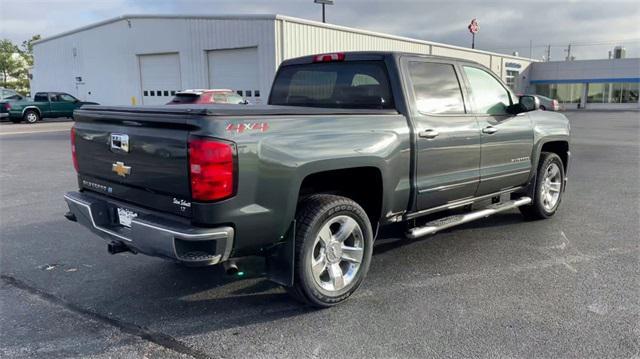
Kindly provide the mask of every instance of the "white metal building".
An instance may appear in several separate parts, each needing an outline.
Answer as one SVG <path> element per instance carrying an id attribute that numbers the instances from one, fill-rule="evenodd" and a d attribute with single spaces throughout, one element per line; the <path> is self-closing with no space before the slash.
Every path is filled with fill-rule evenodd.
<path id="1" fill-rule="evenodd" d="M 616 59 L 588 60 L 545 62 L 535 63 L 530 69 L 528 81 L 530 85 L 527 92 L 535 93 L 552 98 L 557 99 L 565 109 L 640 109 L 640 58 Z"/>
<path id="2" fill-rule="evenodd" d="M 208 16 L 125 15 L 44 39 L 35 43 L 32 91 L 65 91 L 81 99 L 106 104 L 160 104 L 168 102 L 175 91 L 190 88 L 228 88 L 237 91 L 253 103 L 265 103 L 278 65 L 285 59 L 317 53 L 362 50 L 401 51 L 463 58 L 476 61 L 490 68 L 518 90 L 532 60 L 524 58 L 476 50 L 333 25 L 278 15 Z"/>

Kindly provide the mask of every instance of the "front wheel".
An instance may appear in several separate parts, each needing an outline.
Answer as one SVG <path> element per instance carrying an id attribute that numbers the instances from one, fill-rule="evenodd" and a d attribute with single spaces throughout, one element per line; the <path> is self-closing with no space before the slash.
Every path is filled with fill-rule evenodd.
<path id="1" fill-rule="evenodd" d="M 350 199 L 339 196 L 322 194 L 309 197 L 301 203 L 296 215 L 295 271 L 294 286 L 288 289 L 295 298 L 318 307 L 327 307 L 335 305 L 347 299 L 361 284 L 368 270 L 371 260 L 373 244 L 373 234 L 367 214 L 357 203 Z"/>
<path id="2" fill-rule="evenodd" d="M 40 114 L 35 110 L 26 110 L 23 116 L 24 121 L 25 121 L 30 124 L 32 124 L 38 122 L 40 119 Z"/>
<path id="3" fill-rule="evenodd" d="M 536 178 L 534 199 L 530 205 L 520 207 L 521 212 L 527 219 L 544 219 L 549 218 L 555 214 L 560 204 L 562 198 L 564 181 L 564 166 L 562 160 L 557 154 L 548 152 L 541 152 Z"/>

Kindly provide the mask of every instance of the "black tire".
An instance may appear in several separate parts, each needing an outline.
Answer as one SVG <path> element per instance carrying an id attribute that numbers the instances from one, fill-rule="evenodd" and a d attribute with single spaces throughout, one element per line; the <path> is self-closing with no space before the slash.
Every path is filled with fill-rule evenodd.
<path id="1" fill-rule="evenodd" d="M 35 123 L 41 120 L 41 117 L 39 112 L 35 110 L 31 109 L 27 109 L 23 115 L 23 120 L 28 123 L 31 124 Z"/>
<path id="2" fill-rule="evenodd" d="M 565 176 L 563 163 L 561 159 L 557 154 L 549 152 L 542 152 L 540 156 L 536 177 L 533 202 L 529 205 L 519 207 L 520 210 L 524 217 L 530 220 L 546 219 L 552 217 L 557 211 L 561 203 L 564 190 L 564 180 Z M 546 208 L 543 197 L 544 193 L 543 187 L 545 182 L 545 176 L 549 168 L 554 165 L 559 169 L 560 183 L 560 188 L 558 194 L 557 202 L 550 208 Z"/>
<path id="3" fill-rule="evenodd" d="M 366 213 L 356 202 L 348 198 L 332 195 L 318 194 L 306 198 L 299 206 L 296 216 L 295 259 L 294 286 L 286 289 L 295 299 L 314 306 L 323 308 L 333 306 L 345 300 L 360 286 L 368 271 L 371 260 L 373 245 L 373 234 L 370 222 Z M 359 231 L 355 229 L 350 235 L 349 240 L 357 240 L 362 249 L 362 258 L 356 271 L 349 283 L 340 289 L 332 291 L 322 287 L 314 276 L 311 265 L 318 245 L 322 245 L 317 239 L 322 228 L 333 221 L 344 219 L 352 223 L 350 219 L 344 217 L 352 218 L 358 226 Z M 325 261 L 329 263 L 329 249 L 323 248 Z M 347 262 L 340 262 L 336 264 L 350 269 L 352 264 Z M 329 267 L 333 264 L 327 264 L 324 273 L 329 276 Z M 331 233 L 332 240 L 336 237 Z M 344 274 L 341 268 L 340 275 Z"/>
<path id="4" fill-rule="evenodd" d="M 539 109 L 543 111 L 546 111 L 546 107 L 544 105 L 540 105 Z"/>

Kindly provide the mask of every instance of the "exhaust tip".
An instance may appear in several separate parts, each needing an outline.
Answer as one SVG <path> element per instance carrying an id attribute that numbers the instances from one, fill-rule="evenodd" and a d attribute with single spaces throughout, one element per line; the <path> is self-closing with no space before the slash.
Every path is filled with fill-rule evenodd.
<path id="1" fill-rule="evenodd" d="M 76 218 L 75 214 L 70 211 L 69 211 L 64 214 L 64 217 L 70 221 L 75 222 L 77 222 L 77 218 Z"/>
<path id="2" fill-rule="evenodd" d="M 238 267 L 236 262 L 234 261 L 226 261 L 228 262 L 223 262 L 223 266 L 227 275 L 233 276 L 240 275 L 244 275 L 244 272 L 241 272 Z"/>
<path id="3" fill-rule="evenodd" d="M 124 244 L 122 242 L 112 241 L 114 242 L 110 242 L 107 246 L 108 253 L 113 255 L 116 254 L 130 251 L 129 247 L 128 247 Z"/>

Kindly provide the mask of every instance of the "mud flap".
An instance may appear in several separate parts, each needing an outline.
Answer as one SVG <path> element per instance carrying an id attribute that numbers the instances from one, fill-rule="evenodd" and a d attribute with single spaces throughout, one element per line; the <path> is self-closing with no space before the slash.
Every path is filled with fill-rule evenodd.
<path id="1" fill-rule="evenodd" d="M 285 234 L 279 242 L 269 249 L 266 258 L 266 263 L 267 279 L 284 286 L 293 286 L 294 278 L 295 254 L 295 240 L 296 224 L 294 220 Z"/>

